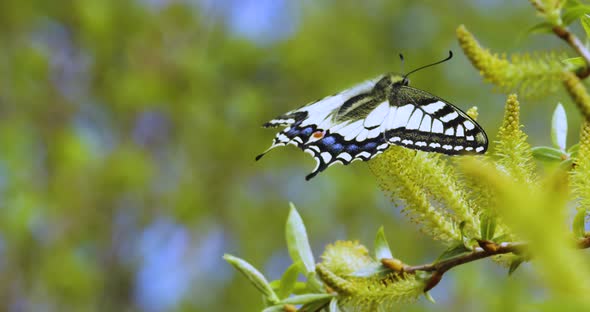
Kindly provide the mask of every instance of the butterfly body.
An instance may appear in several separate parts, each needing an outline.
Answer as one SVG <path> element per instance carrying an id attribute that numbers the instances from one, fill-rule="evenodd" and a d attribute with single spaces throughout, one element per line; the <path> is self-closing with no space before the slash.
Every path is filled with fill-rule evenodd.
<path id="1" fill-rule="evenodd" d="M 417 150 L 442 153 L 449 155 L 484 153 L 487 149 L 488 140 L 484 131 L 473 119 L 456 107 L 440 98 L 421 90 L 410 87 L 408 79 L 403 76 L 395 74 L 385 74 L 338 93 L 308 104 L 278 117 L 266 123 L 263 127 L 287 127 L 276 135 L 272 145 L 266 152 L 258 156 L 257 160 L 270 150 L 276 147 L 292 144 L 297 146 L 314 157 L 317 163 L 313 172 L 306 177 L 307 181 L 334 163 L 348 164 L 356 160 L 366 161 L 385 151 L 392 144 L 398 145 Z"/>

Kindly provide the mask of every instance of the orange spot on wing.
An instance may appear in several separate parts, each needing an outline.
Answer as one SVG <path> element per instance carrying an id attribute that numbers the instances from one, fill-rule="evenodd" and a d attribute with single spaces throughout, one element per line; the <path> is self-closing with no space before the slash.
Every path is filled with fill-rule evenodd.
<path id="1" fill-rule="evenodd" d="M 312 134 L 312 135 L 314 138 L 321 139 L 324 135 L 324 131 L 317 131 Z"/>

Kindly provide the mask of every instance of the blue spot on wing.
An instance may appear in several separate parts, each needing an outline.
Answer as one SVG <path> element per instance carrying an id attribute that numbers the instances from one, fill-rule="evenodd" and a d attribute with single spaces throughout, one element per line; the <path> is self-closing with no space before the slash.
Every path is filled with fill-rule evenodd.
<path id="1" fill-rule="evenodd" d="M 377 143 L 375 142 L 370 142 L 366 143 L 363 147 L 363 150 L 368 151 L 370 151 L 376 148 L 377 147 Z"/>
<path id="2" fill-rule="evenodd" d="M 310 136 L 313 131 L 312 127 L 307 127 L 303 129 L 300 134 L 303 136 L 307 136 L 306 137 Z"/>
<path id="3" fill-rule="evenodd" d="M 328 136 L 324 138 L 323 138 L 321 142 L 323 145 L 328 146 L 332 145 L 336 142 L 336 138 L 332 136 Z"/>
<path id="4" fill-rule="evenodd" d="M 341 144 L 338 143 L 334 144 L 330 147 L 330 152 L 333 154 L 337 154 L 341 152 L 344 148 L 345 147 Z"/>
<path id="5" fill-rule="evenodd" d="M 288 131 L 286 133 L 287 136 L 292 138 L 293 137 L 299 134 L 300 133 L 300 129 L 296 128 L 297 127 L 293 127 Z"/>
<path id="6" fill-rule="evenodd" d="M 359 146 L 358 146 L 355 144 L 351 144 L 346 147 L 346 150 L 349 154 L 353 155 L 357 154 L 360 150 Z"/>

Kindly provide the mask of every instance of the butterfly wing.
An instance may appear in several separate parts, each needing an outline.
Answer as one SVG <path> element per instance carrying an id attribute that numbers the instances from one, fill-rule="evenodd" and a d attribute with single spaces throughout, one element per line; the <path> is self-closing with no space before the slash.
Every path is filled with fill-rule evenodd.
<path id="1" fill-rule="evenodd" d="M 305 178 L 308 180 L 331 165 L 337 162 L 347 164 L 354 160 L 357 151 L 355 146 L 351 146 L 353 155 L 345 154 L 338 158 L 340 151 L 346 150 L 342 144 L 346 144 L 343 136 L 333 132 L 347 127 L 348 131 L 361 130 L 362 122 L 353 124 L 349 121 L 339 122 L 334 120 L 339 110 L 346 102 L 359 97 L 368 96 L 374 86 L 383 76 L 380 76 L 374 79 L 368 80 L 336 94 L 329 96 L 277 117 L 264 124 L 263 127 L 274 127 L 285 126 L 285 129 L 277 133 L 271 146 L 263 153 L 257 156 L 257 161 L 268 152 L 277 147 L 292 144 L 311 154 L 316 161 L 316 166 L 313 172 Z M 359 157 L 368 157 L 367 153 Z"/>
<path id="2" fill-rule="evenodd" d="M 424 91 L 401 85 L 386 99 L 378 101 L 371 95 L 371 91 L 381 76 L 334 95 L 325 98 L 280 116 L 263 125 L 267 127 L 286 126 L 276 136 L 271 147 L 256 158 L 258 160 L 272 148 L 293 144 L 312 155 L 316 161 L 316 168 L 305 178 L 308 180 L 335 163 L 348 164 L 356 160 L 368 160 L 383 152 L 392 144 L 399 145 L 418 150 L 443 153 L 451 155 L 469 153 L 484 153 L 487 148 L 487 138 L 483 129 L 465 113 L 451 104 Z M 346 112 L 346 116 L 342 116 L 341 112 Z"/>
<path id="3" fill-rule="evenodd" d="M 422 151 L 435 152 L 451 155 L 481 153 L 485 153 L 488 146 L 488 138 L 481 126 L 465 113 L 458 108 L 444 100 L 427 92 L 407 86 L 401 86 L 394 98 L 390 98 L 390 102 L 395 104 L 391 108 L 396 110 L 394 120 L 387 121 L 385 135 L 391 143 Z"/>

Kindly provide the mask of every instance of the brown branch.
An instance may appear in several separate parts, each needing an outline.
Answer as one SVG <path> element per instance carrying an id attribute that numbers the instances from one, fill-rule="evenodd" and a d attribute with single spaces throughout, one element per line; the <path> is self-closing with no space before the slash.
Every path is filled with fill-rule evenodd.
<path id="1" fill-rule="evenodd" d="M 580 249 L 585 249 L 590 248 L 590 236 L 587 236 L 582 239 L 580 239 L 577 243 L 577 247 Z"/>
<path id="2" fill-rule="evenodd" d="M 492 245 L 496 248 L 476 248 L 470 253 L 457 256 L 436 263 L 414 266 L 404 267 L 403 271 L 407 273 L 414 273 L 417 271 L 424 271 L 428 272 L 437 271 L 443 273 L 456 266 L 488 257 L 501 254 L 516 252 L 525 245 L 522 243 L 509 243 L 495 244 Z"/>
<path id="3" fill-rule="evenodd" d="M 581 80 L 589 76 L 590 76 L 590 52 L 585 46 L 579 39 L 579 38 L 569 31 L 566 27 L 560 26 L 554 26 L 553 31 L 556 35 L 565 41 L 584 59 L 586 63 L 586 67 L 577 71 L 576 74 Z"/>
<path id="4" fill-rule="evenodd" d="M 528 246 L 524 243 L 518 242 L 509 243 L 507 242 L 498 244 L 490 241 L 479 241 L 480 247 L 476 247 L 472 252 L 449 258 L 435 263 L 412 266 L 405 265 L 399 272 L 404 273 L 415 274 L 417 271 L 432 272 L 433 274 L 427 282 L 424 291 L 428 291 L 438 284 L 442 278 L 443 274 L 447 271 L 459 265 L 485 258 L 491 257 L 496 255 L 512 253 L 519 254 Z M 590 235 L 577 241 L 577 248 L 582 249 L 590 248 Z M 392 259 L 381 259 L 382 263 L 387 266 L 387 263 Z"/>

